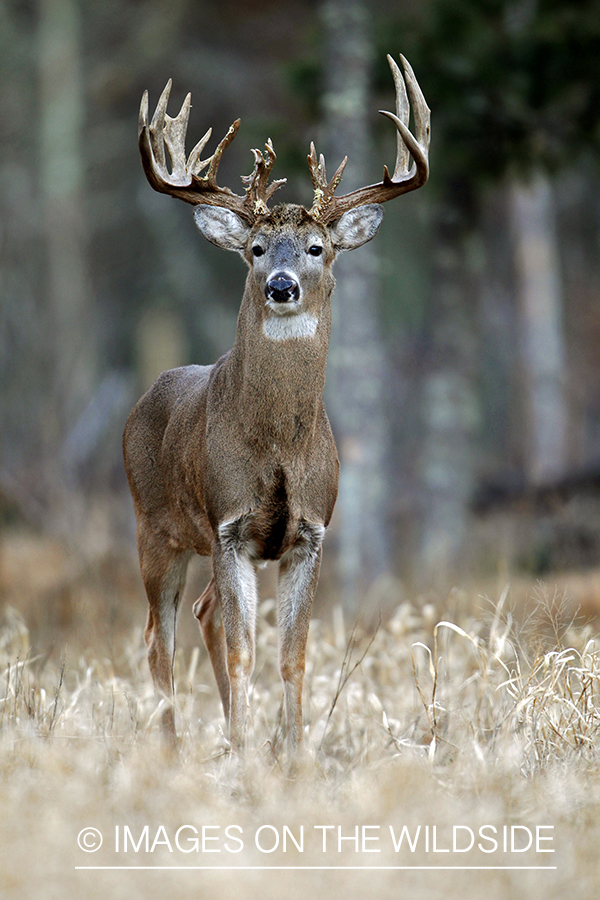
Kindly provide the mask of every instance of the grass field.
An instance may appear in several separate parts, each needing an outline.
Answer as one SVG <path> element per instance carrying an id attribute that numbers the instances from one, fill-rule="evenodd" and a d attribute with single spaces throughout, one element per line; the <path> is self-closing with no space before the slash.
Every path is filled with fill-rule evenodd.
<path id="1" fill-rule="evenodd" d="M 197 639 L 188 602 L 178 628 L 195 636 L 183 642 L 176 659 L 178 758 L 167 754 L 160 741 L 157 712 L 142 639 L 144 600 L 139 592 L 127 616 L 110 613 L 117 624 L 112 639 L 93 641 L 94 622 L 78 630 L 77 617 L 101 590 L 74 578 L 69 597 L 71 621 L 59 640 L 45 637 L 43 606 L 17 593 L 4 609 L 0 632 L 0 848 L 0 885 L 2 898 L 40 898 L 269 897 L 281 894 L 294 900 L 318 892 L 332 897 L 521 898 L 597 898 L 600 891 L 600 645 L 591 624 L 573 622 L 552 585 L 531 587 L 527 611 L 511 612 L 512 594 L 508 587 L 485 599 L 472 590 L 427 602 L 402 600 L 393 616 L 373 634 L 312 622 L 305 687 L 307 763 L 294 779 L 287 775 L 282 745 L 281 700 L 273 601 L 263 601 L 259 624 L 257 665 L 253 681 L 251 750 L 244 766 L 230 758 L 212 670 Z M 28 573 L 44 582 L 42 562 Z M 47 634 L 58 626 L 49 610 Z M 2 599 L 11 599 L 5 582 Z"/>

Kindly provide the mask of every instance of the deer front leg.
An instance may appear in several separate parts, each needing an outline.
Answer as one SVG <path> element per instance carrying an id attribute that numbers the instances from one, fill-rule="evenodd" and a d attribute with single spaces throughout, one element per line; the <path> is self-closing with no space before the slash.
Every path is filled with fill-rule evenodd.
<path id="1" fill-rule="evenodd" d="M 162 698 L 166 698 L 168 702 L 161 719 L 161 727 L 164 735 L 173 743 L 176 738 L 173 700 L 173 664 L 175 649 L 176 614 L 183 590 L 190 556 L 190 553 L 176 553 L 169 548 L 164 540 L 140 529 L 138 542 L 139 546 L 140 566 L 149 604 L 148 617 L 144 635 L 148 650 L 148 662 L 156 692 Z"/>
<path id="2" fill-rule="evenodd" d="M 238 522 L 221 525 L 213 551 L 213 569 L 216 588 L 219 598 L 226 645 L 227 666 L 230 688 L 229 727 L 230 739 L 233 749 L 243 755 L 246 748 L 246 735 L 249 704 L 249 681 L 254 667 L 257 596 L 256 570 L 245 551 L 244 545 L 239 536 Z"/>
<path id="3" fill-rule="evenodd" d="M 278 609 L 280 673 L 283 681 L 286 718 L 288 758 L 293 759 L 300 753 L 302 745 L 302 696 L 306 648 L 312 605 L 318 579 L 321 559 L 321 545 L 325 529 L 319 525 L 312 525 L 302 522 L 299 528 L 296 544 L 281 558 L 278 585 Z"/>

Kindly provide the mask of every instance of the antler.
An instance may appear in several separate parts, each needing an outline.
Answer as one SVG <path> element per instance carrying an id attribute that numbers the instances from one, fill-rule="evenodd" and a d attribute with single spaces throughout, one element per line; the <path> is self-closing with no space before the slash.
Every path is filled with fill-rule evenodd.
<path id="1" fill-rule="evenodd" d="M 255 160 L 255 166 L 252 174 L 248 176 L 242 176 L 242 181 L 247 185 L 245 202 L 249 202 L 257 216 L 268 212 L 267 202 L 271 197 L 287 180 L 286 178 L 275 181 L 268 185 L 268 179 L 276 157 L 270 138 L 265 146 L 266 156 L 256 149 L 252 150 Z"/>
<path id="2" fill-rule="evenodd" d="M 313 143 L 308 160 L 314 191 L 314 203 L 309 213 L 325 224 L 336 220 L 345 212 L 353 208 L 372 203 L 382 203 L 420 187 L 427 181 L 429 172 L 428 153 L 430 137 L 430 111 L 410 65 L 403 55 L 399 55 L 405 71 L 404 76 L 393 58 L 389 54 L 387 58 L 394 78 L 396 97 L 396 113 L 380 110 L 382 114 L 393 121 L 397 130 L 397 154 L 393 177 L 389 175 L 388 167 L 384 166 L 383 179 L 381 183 L 364 187 L 337 198 L 333 195 L 340 182 L 347 160 L 346 156 L 331 180 L 327 182 L 324 156 L 317 163 L 317 155 Z M 415 129 L 415 137 L 408 129 L 410 105 L 412 105 Z M 413 164 L 409 171 L 409 155 L 413 157 Z"/>
<path id="3" fill-rule="evenodd" d="M 139 145 L 143 167 L 149 182 L 154 189 L 195 205 L 200 204 L 220 206 L 233 210 L 251 223 L 268 212 L 267 202 L 276 190 L 287 181 L 283 179 L 267 184 L 276 156 L 270 140 L 266 143 L 266 155 L 253 149 L 255 164 L 253 174 L 241 177 L 247 186 L 245 196 L 236 195 L 227 187 L 220 187 L 215 179 L 223 153 L 236 136 L 240 123 L 240 118 L 234 122 L 211 156 L 202 161 L 201 155 L 212 133 L 210 128 L 193 149 L 186 160 L 185 141 L 191 102 L 191 93 L 187 95 L 178 115 L 174 119 L 166 113 L 172 82 L 170 78 L 158 102 L 152 121 L 148 125 L 148 91 L 143 92 L 139 117 Z M 171 173 L 167 168 L 165 145 L 171 162 Z"/>

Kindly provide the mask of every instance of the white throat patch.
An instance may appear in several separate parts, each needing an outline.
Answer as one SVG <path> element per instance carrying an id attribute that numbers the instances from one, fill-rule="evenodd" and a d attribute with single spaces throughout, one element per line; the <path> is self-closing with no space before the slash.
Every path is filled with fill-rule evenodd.
<path id="1" fill-rule="evenodd" d="M 283 341 L 293 339 L 301 339 L 314 337 L 318 324 L 318 319 L 309 313 L 305 312 L 292 315 L 274 315 L 265 320 L 263 324 L 263 332 L 268 339 L 279 341 Z"/>

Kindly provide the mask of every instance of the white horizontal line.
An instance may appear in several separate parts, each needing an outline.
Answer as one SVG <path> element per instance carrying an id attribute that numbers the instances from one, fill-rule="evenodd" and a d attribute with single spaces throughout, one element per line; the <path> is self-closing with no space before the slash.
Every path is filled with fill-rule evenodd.
<path id="1" fill-rule="evenodd" d="M 241 865 L 217 866 L 156 866 L 76 866 L 75 870 L 214 870 L 230 871 L 235 870 L 296 870 L 354 870 L 358 871 L 391 870 L 420 870 L 429 871 L 444 870 L 463 871 L 476 870 L 481 871 L 556 870 L 558 866 L 414 866 L 290 866 L 263 866 Z"/>

